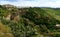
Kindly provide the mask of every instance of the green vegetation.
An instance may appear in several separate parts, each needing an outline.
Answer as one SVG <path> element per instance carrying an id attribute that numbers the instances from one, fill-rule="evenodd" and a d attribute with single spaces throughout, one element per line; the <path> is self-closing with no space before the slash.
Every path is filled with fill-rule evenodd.
<path id="1" fill-rule="evenodd" d="M 60 9 L 54 8 L 37 8 L 39 7 L 31 8 L 32 7 L 28 8 L 19 8 L 12 6 L 14 7 L 9 7 L 11 6 L 7 7 L 3 6 L 5 5 L 0 5 L 0 30 L 1 28 L 0 33 L 1 35 L 0 36 L 3 37 L 60 37 L 60 27 L 56 26 L 58 23 L 60 26 L 60 12 L 59 14 L 60 10 Z M 5 36 L 2 35 L 3 33 L 4 35 Z M 8 36 L 7 34 L 8 32 Z"/>

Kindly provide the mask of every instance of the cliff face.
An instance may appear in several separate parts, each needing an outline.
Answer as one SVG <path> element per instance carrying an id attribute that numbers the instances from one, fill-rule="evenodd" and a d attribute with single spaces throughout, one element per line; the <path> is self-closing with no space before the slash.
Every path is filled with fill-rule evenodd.
<path id="1" fill-rule="evenodd" d="M 11 32 L 13 34 L 14 37 L 43 37 L 46 36 L 47 37 L 48 36 L 48 37 L 55 37 L 58 36 L 60 33 L 58 33 L 60 31 L 59 29 L 59 27 L 56 27 L 56 24 L 60 24 L 60 20 L 59 20 L 55 18 L 55 14 L 56 14 L 56 12 L 59 13 L 58 11 L 55 12 L 55 10 L 49 9 L 48 8 L 31 8 L 31 7 L 30 8 L 18 8 L 10 5 L 3 5 L 3 6 L 0 6 L 0 20 L 1 20 L 1 22 L 4 25 L 8 26 L 9 28 L 11 28 Z M 56 15 L 56 17 L 59 17 Z M 53 11 L 54 13 L 52 14 Z M 54 16 L 53 15 L 54 14 Z M 57 34 L 59 34 L 57 35 Z M 7 7 L 6 6 L 7 6 Z"/>

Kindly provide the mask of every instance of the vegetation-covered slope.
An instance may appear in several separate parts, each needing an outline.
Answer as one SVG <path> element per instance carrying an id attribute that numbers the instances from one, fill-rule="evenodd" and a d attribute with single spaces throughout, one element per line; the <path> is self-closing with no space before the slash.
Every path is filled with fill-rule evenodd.
<path id="1" fill-rule="evenodd" d="M 59 29 L 60 29 L 60 26 L 56 26 L 57 24 L 60 25 L 60 20 L 58 19 L 56 19 L 60 17 L 59 15 L 59 11 L 54 9 L 48 9 L 48 8 L 37 8 L 35 7 L 35 8 L 31 8 L 31 7 L 30 8 L 17 8 L 17 7 L 10 5 L 8 6 L 8 5 L 0 5 L 0 21 L 3 25 L 2 25 L 1 29 L 5 30 L 3 28 L 3 26 L 8 26 L 7 31 L 11 33 L 11 35 L 10 35 L 11 37 L 60 37 L 60 30 Z M 0 36 L 3 37 L 3 35 Z M 6 37 L 9 37 L 8 35 Z M 8 30 L 9 29 L 9 30 Z M 0 31 L 1 32 L 1 31 Z M 1 34 L 1 33 L 0 34 Z"/>
<path id="2" fill-rule="evenodd" d="M 57 19 L 58 20 L 60 20 L 60 9 L 58 8 L 43 8 L 45 11 L 53 17 Z"/>

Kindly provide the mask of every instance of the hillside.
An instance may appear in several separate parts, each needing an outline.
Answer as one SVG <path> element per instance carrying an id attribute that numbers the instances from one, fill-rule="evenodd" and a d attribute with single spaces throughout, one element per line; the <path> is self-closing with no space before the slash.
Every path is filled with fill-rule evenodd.
<path id="1" fill-rule="evenodd" d="M 0 35 L 1 37 L 60 37 L 60 13 L 59 12 L 60 12 L 60 9 L 55 9 L 55 8 L 39 8 L 39 7 L 34 7 L 32 8 L 32 7 L 29 7 L 29 8 L 18 8 L 18 7 L 11 5 L 8 4 L 8 5 L 0 5 L 0 21 L 1 23 L 0 26 L 2 27 L 0 28 L 0 33 L 1 35 Z M 6 36 L 2 35 L 3 33 L 6 34 Z M 4 32 L 6 28 L 6 32 Z M 4 27 L 6 26 L 7 28 Z M 7 34 L 8 32 L 9 34 Z M 7 31 L 9 31 L 7 32 Z M 58 26 L 57 26 L 58 25 Z M 1 31 L 2 30 L 2 31 Z M 1 32 L 2 32 L 2 33 Z"/>
<path id="2" fill-rule="evenodd" d="M 46 12 L 58 20 L 60 20 L 60 8 L 43 8 Z"/>

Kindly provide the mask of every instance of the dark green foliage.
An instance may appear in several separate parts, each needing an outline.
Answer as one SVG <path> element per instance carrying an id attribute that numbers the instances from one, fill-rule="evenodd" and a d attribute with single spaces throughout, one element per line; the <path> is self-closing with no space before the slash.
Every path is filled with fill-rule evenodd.
<path id="1" fill-rule="evenodd" d="M 17 23 L 12 22 L 14 21 L 7 21 L 2 19 L 1 22 L 6 25 L 8 25 L 11 29 L 12 32 L 15 37 L 31 37 L 29 36 L 35 35 L 35 31 L 34 31 L 32 26 L 25 22 L 24 23 L 22 19 Z"/>

